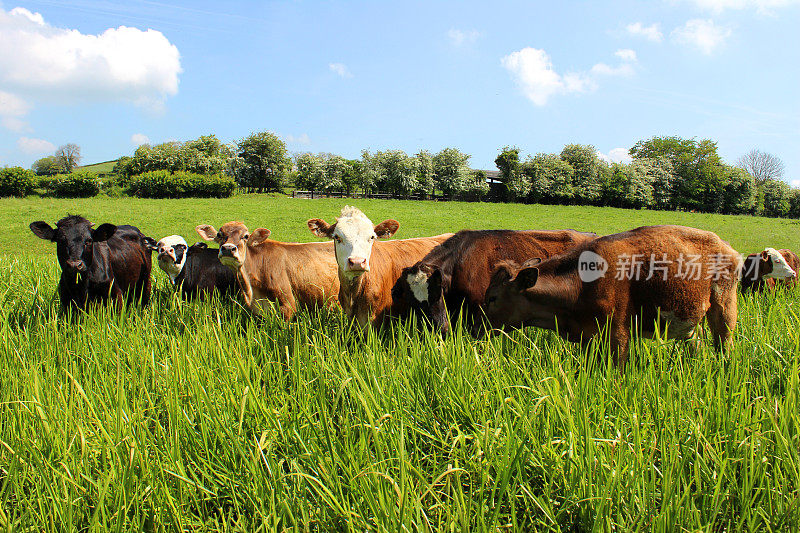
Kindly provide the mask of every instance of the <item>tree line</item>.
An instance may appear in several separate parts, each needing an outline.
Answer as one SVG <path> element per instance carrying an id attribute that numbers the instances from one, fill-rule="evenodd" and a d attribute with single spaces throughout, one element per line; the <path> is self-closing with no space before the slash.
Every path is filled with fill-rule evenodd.
<path id="1" fill-rule="evenodd" d="M 568 144 L 558 153 L 536 153 L 523 158 L 520 147 L 504 146 L 494 161 L 499 175 L 490 184 L 484 171 L 470 169 L 470 155 L 451 147 L 433 153 L 426 150 L 410 155 L 401 150 L 363 151 L 357 160 L 326 153 L 289 153 L 283 141 L 272 132 L 257 132 L 230 144 L 223 143 L 214 134 L 187 141 L 138 146 L 132 157 L 121 157 L 112 172 L 123 183 L 149 172 L 160 171 L 229 176 L 240 189 L 251 192 L 281 191 L 288 186 L 323 193 L 383 193 L 402 198 L 440 198 L 636 208 L 800 217 L 800 190 L 791 189 L 783 179 L 783 163 L 776 157 L 754 149 L 731 166 L 718 155 L 717 143 L 707 139 L 700 140 L 669 136 L 658 136 L 637 142 L 629 151 L 631 162 L 623 163 L 604 161 L 592 145 Z M 35 162 L 32 169 L 39 175 L 68 172 L 79 161 L 80 150 L 76 145 L 65 145 L 54 155 Z"/>

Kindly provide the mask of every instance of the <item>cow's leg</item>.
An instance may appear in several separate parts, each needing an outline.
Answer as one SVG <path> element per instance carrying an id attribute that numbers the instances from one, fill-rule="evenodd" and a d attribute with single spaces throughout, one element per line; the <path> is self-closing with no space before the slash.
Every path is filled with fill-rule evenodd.
<path id="1" fill-rule="evenodd" d="M 730 349 L 732 342 L 732 333 L 735 329 L 738 312 L 737 303 L 736 286 L 731 287 L 724 291 L 716 291 L 712 286 L 712 292 L 711 305 L 706 315 L 707 320 L 712 333 L 715 351 L 726 351 Z"/>
<path id="2" fill-rule="evenodd" d="M 279 298 L 279 308 L 282 316 L 286 322 L 290 321 L 293 317 L 296 312 L 297 308 L 296 302 L 294 296 L 290 293 L 287 297 L 283 297 Z"/>
<path id="3" fill-rule="evenodd" d="M 610 345 L 614 362 L 619 368 L 624 368 L 628 359 L 629 350 L 630 332 L 627 320 L 615 318 L 611 320 Z"/>

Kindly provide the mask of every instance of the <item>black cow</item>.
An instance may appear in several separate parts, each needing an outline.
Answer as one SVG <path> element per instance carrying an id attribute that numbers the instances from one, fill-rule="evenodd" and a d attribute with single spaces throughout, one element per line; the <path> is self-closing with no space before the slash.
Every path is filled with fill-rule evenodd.
<path id="1" fill-rule="evenodd" d="M 149 302 L 151 283 L 150 276 L 152 239 L 144 236 L 136 227 L 128 225 L 115 226 L 106 222 L 93 230 L 91 222 L 80 216 L 70 215 L 59 220 L 54 228 L 42 221 L 31 222 L 30 229 L 38 237 L 56 243 L 58 260 L 62 270 L 59 286 L 59 296 L 64 309 L 85 309 L 88 302 L 100 302 L 111 298 L 116 307 L 121 307 L 125 298 L 133 297 L 144 305 Z"/>
<path id="2" fill-rule="evenodd" d="M 158 265 L 167 274 L 174 285 L 180 288 L 183 297 L 189 299 L 199 295 L 203 297 L 210 295 L 212 291 L 217 290 L 223 295 L 230 295 L 238 291 L 238 286 L 235 272 L 221 263 L 218 256 L 219 249 L 209 249 L 205 243 L 197 242 L 189 248 L 184 239 L 177 235 L 171 235 L 158 241 L 153 249 L 157 252 Z"/>

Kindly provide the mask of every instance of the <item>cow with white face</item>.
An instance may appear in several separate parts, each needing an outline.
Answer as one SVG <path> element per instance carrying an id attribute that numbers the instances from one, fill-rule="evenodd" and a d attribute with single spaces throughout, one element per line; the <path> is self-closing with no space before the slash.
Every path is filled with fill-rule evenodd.
<path id="1" fill-rule="evenodd" d="M 170 235 L 159 240 L 153 248 L 157 253 L 158 265 L 168 276 L 173 285 L 180 288 L 181 293 L 185 298 L 190 299 L 198 295 L 204 297 L 216 291 L 223 295 L 235 293 L 237 287 L 235 275 L 221 264 L 217 257 L 218 249 L 209 249 L 205 243 L 197 243 L 189 247 L 184 239 L 178 235 Z"/>
<path id="2" fill-rule="evenodd" d="M 373 245 L 378 239 L 388 238 L 395 234 L 399 228 L 399 224 L 396 220 L 388 219 L 375 226 L 360 210 L 354 207 L 345 206 L 337 220 L 332 226 L 321 219 L 312 219 L 308 221 L 309 230 L 316 235 L 333 239 L 336 257 L 340 273 L 346 278 L 350 280 L 370 271 L 370 261 Z"/>
<path id="3" fill-rule="evenodd" d="M 797 278 L 797 272 L 800 267 L 800 260 L 796 254 L 790 250 L 786 249 L 777 250 L 773 248 L 765 248 L 762 252 L 749 255 L 744 260 L 744 265 L 742 270 L 741 287 L 743 291 L 758 291 L 765 288 L 770 289 L 774 288 L 778 282 L 790 286 L 794 285 Z"/>
<path id="4" fill-rule="evenodd" d="M 447 234 L 431 237 L 382 242 L 378 240 L 390 237 L 398 230 L 399 224 L 396 220 L 388 219 L 375 226 L 358 208 L 345 206 L 334 224 L 329 224 L 321 219 L 310 219 L 307 224 L 312 234 L 333 239 L 340 284 L 339 293 L 339 302 L 347 315 L 354 319 L 363 327 L 380 324 L 388 316 L 402 313 L 405 309 L 393 308 L 391 291 L 401 274 L 403 269 L 416 263 L 436 246 L 449 238 L 454 234 Z"/>
<path id="5" fill-rule="evenodd" d="M 185 240 L 180 235 L 170 235 L 159 240 L 156 244 L 156 248 L 158 264 L 162 271 L 166 273 L 174 286 L 176 279 L 183 269 L 186 259 L 186 254 L 188 246 Z"/>

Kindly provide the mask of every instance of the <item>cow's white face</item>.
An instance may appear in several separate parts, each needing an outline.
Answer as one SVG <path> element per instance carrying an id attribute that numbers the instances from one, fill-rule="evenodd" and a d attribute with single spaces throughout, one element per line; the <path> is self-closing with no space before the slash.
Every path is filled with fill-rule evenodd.
<path id="1" fill-rule="evenodd" d="M 429 288 L 428 285 L 428 275 L 420 269 L 414 272 L 407 273 L 406 280 L 414 297 L 420 304 L 428 301 Z"/>
<path id="2" fill-rule="evenodd" d="M 354 279 L 370 270 L 370 260 L 373 244 L 379 238 L 386 238 L 392 236 L 400 226 L 395 220 L 387 220 L 376 226 L 357 208 L 346 206 L 342 211 L 335 224 L 330 225 L 319 219 L 311 219 L 308 223 L 312 233 L 321 236 L 325 236 L 334 240 L 335 252 L 340 273 L 350 279 Z"/>
<path id="3" fill-rule="evenodd" d="M 768 273 L 763 276 L 765 278 L 773 278 L 778 279 L 795 278 L 797 274 L 788 264 L 782 254 L 773 248 L 766 248 L 764 251 L 768 256 L 772 264 L 772 272 Z"/>
<path id="4" fill-rule="evenodd" d="M 157 257 L 159 266 L 169 277 L 174 284 L 175 279 L 181 272 L 184 266 L 186 259 L 186 254 L 188 247 L 186 242 L 180 235 L 171 235 L 158 241 L 157 246 Z"/>

